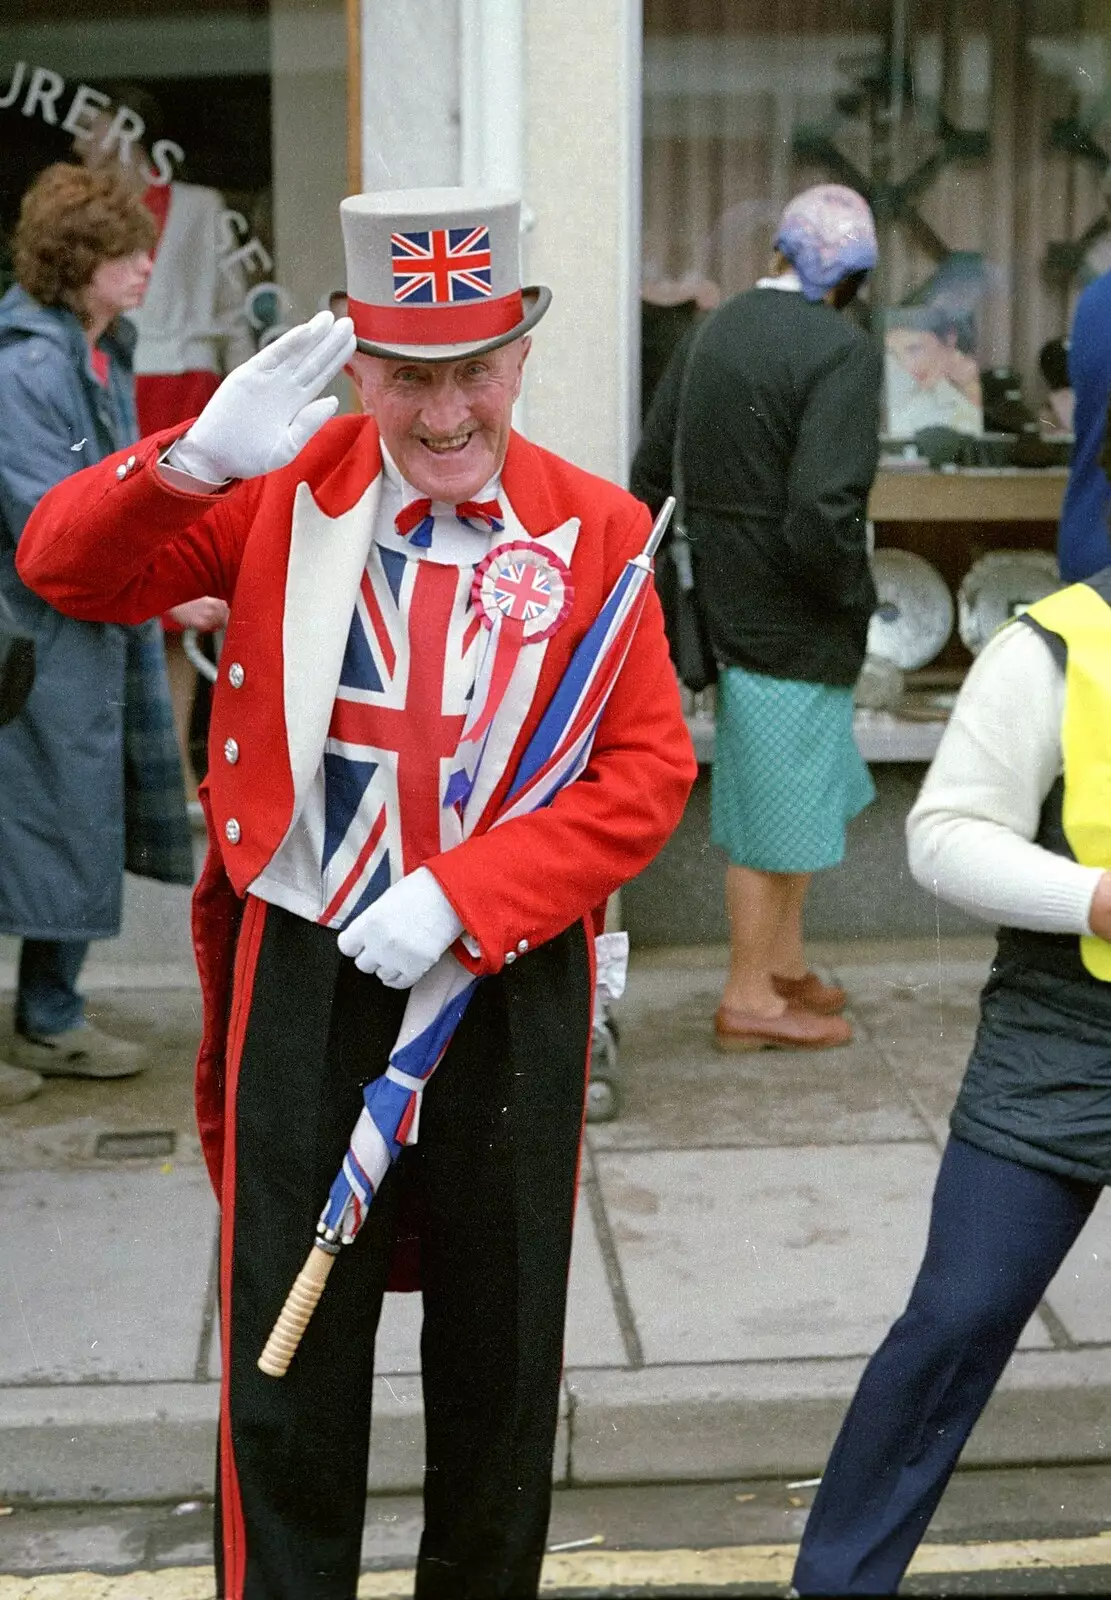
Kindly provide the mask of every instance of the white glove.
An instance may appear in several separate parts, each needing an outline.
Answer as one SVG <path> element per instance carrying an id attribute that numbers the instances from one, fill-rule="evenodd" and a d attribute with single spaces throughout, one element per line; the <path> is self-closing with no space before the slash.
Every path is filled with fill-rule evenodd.
<path id="1" fill-rule="evenodd" d="M 400 989 L 410 988 L 426 973 L 463 932 L 463 926 L 433 874 L 423 866 L 394 884 L 337 936 L 340 953 L 353 958 L 360 971 L 377 975 L 385 986 Z"/>
<path id="2" fill-rule="evenodd" d="M 166 464 L 210 484 L 258 476 L 289 464 L 339 407 L 336 397 L 313 398 L 334 379 L 356 350 L 352 320 L 324 311 L 275 340 L 226 376 L 191 428 L 168 452 Z"/>

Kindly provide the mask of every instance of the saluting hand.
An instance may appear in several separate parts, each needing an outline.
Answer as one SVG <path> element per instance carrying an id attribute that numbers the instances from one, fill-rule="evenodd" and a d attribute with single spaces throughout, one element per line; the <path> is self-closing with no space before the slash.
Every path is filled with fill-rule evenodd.
<path id="1" fill-rule="evenodd" d="M 224 380 L 188 432 L 172 447 L 167 464 L 210 484 L 258 476 L 289 464 L 339 407 L 336 397 L 315 398 L 349 362 L 355 350 L 354 326 L 349 318 L 335 319 L 330 311 L 321 311 L 308 322 L 290 330 L 234 370 Z"/>

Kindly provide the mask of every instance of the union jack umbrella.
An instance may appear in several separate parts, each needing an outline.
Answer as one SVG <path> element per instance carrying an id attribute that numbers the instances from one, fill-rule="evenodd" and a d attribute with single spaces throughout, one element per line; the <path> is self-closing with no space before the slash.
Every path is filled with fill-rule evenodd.
<path id="1" fill-rule="evenodd" d="M 400 1032 L 385 1074 L 364 1087 L 364 1103 L 345 1157 L 317 1226 L 317 1238 L 280 1314 L 258 1364 L 270 1377 L 285 1375 L 341 1246 L 353 1242 L 381 1183 L 403 1146 L 416 1143 L 423 1090 L 442 1058 L 480 980 L 449 951 L 411 988 Z M 643 552 L 628 562 L 576 651 L 523 755 L 493 827 L 543 808 L 585 769 L 601 716 L 627 655 L 648 594 L 653 556 L 667 528 L 676 502 L 669 497 L 658 516 Z"/>

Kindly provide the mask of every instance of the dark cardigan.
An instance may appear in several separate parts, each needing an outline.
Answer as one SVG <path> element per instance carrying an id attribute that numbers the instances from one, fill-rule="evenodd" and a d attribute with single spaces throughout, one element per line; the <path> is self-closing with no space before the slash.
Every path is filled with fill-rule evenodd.
<path id="1" fill-rule="evenodd" d="M 758 288 L 732 298 L 715 314 L 698 348 L 684 406 L 683 455 L 689 531 L 695 554 L 698 585 L 718 660 L 782 678 L 852 685 L 864 659 L 868 621 L 877 601 L 866 552 L 866 502 L 877 464 L 882 352 L 848 317 L 795 292 Z M 631 489 L 655 511 L 670 490 L 671 460 L 679 391 L 689 339 L 678 350 L 653 401 L 631 471 Z"/>

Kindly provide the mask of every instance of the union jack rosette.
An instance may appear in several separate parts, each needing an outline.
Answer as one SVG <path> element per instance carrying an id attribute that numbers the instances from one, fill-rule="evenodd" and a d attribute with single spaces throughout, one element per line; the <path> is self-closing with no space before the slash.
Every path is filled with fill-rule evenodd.
<path id="1" fill-rule="evenodd" d="M 548 639 L 557 631 L 570 611 L 574 593 L 570 569 L 559 556 L 538 542 L 517 540 L 500 544 L 490 551 L 477 568 L 472 589 L 472 600 L 484 625 L 492 629 L 497 621 L 520 623 L 524 642 L 532 643 Z"/>

